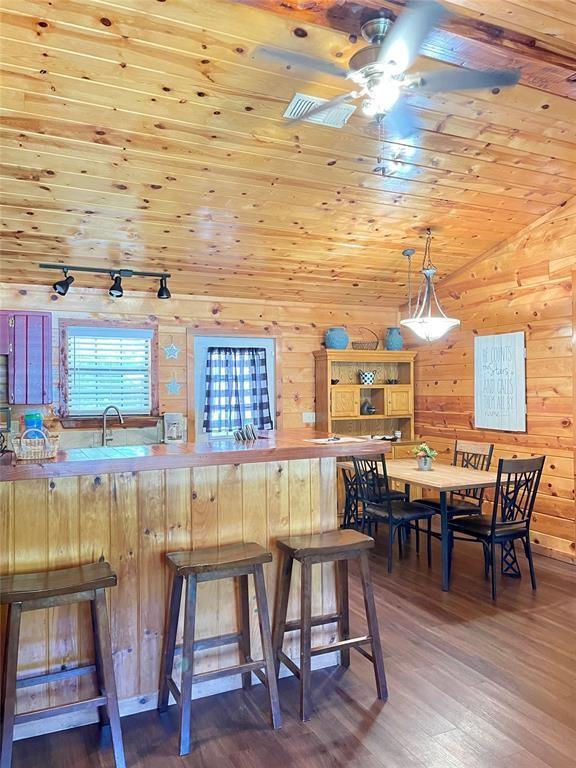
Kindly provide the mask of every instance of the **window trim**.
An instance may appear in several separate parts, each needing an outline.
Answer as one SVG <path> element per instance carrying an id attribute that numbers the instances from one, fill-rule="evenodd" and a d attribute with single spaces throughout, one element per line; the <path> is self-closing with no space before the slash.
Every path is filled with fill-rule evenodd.
<path id="1" fill-rule="evenodd" d="M 210 436 L 204 433 L 196 431 L 195 375 L 195 343 L 196 337 L 223 337 L 243 339 L 253 339 L 269 338 L 274 343 L 274 356 L 275 364 L 274 381 L 275 395 L 274 402 L 270 401 L 271 413 L 274 425 L 274 431 L 281 430 L 283 426 L 282 387 L 282 334 L 280 329 L 274 328 L 274 334 L 267 333 L 268 328 L 250 330 L 233 328 L 228 327 L 226 323 L 222 323 L 216 330 L 213 326 L 204 327 L 200 324 L 187 328 L 187 407 L 188 435 L 194 435 L 196 440 L 211 440 Z"/>
<path id="2" fill-rule="evenodd" d="M 75 319 L 68 318 L 59 320 L 59 337 L 60 341 L 59 356 L 59 376 L 58 380 L 59 402 L 59 415 L 64 426 L 72 426 L 87 425 L 91 422 L 100 421 L 97 415 L 86 416 L 70 415 L 68 408 L 68 392 L 67 388 L 68 374 L 68 327 L 120 328 L 152 331 L 150 368 L 151 382 L 151 413 L 142 415 L 130 414 L 125 417 L 125 426 L 135 426 L 143 420 L 148 420 L 148 423 L 156 423 L 159 417 L 159 382 L 158 347 L 158 324 L 146 323 L 132 323 L 124 321 L 105 320 L 101 321 L 90 320 L 80 317 Z M 110 420 L 112 426 L 114 420 Z"/>

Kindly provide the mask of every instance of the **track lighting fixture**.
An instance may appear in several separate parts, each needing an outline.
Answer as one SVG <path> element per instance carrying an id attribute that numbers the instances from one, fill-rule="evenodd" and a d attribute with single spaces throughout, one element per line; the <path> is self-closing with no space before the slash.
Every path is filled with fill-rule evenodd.
<path id="1" fill-rule="evenodd" d="M 121 275 L 118 273 L 111 273 L 111 277 L 113 277 L 113 283 L 108 292 L 111 297 L 115 298 L 119 298 L 123 296 L 122 279 Z"/>
<path id="2" fill-rule="evenodd" d="M 157 294 L 157 298 L 162 299 L 167 299 L 171 298 L 171 294 L 167 286 L 167 280 L 166 276 L 160 277 L 160 285 Z"/>
<path id="3" fill-rule="evenodd" d="M 71 285 L 74 281 L 74 277 L 68 275 L 68 271 L 65 267 L 62 271 L 63 271 L 64 275 L 63 279 L 56 282 L 52 286 L 54 291 L 60 295 L 65 296 L 67 293 Z"/>
<path id="4" fill-rule="evenodd" d="M 58 281 L 53 284 L 53 288 L 55 292 L 62 296 L 66 295 L 71 285 L 74 281 L 74 277 L 68 274 L 69 271 L 97 274 L 107 274 L 114 280 L 108 292 L 111 297 L 118 298 L 123 296 L 124 290 L 122 284 L 123 278 L 140 277 L 147 277 L 158 278 L 160 283 L 156 296 L 160 299 L 168 299 L 172 297 L 166 281 L 171 277 L 170 273 L 163 272 L 159 273 L 157 272 L 135 271 L 128 269 L 116 269 L 78 266 L 55 264 L 39 264 L 39 268 L 56 270 L 64 272 L 64 279 Z"/>

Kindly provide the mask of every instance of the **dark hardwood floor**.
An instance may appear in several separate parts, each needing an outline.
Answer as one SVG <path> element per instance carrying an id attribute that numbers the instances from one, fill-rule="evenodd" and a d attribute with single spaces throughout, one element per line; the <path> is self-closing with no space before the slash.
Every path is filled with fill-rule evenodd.
<path id="1" fill-rule="evenodd" d="M 383 541 L 371 559 L 390 694 L 387 704 L 376 700 L 371 664 L 354 652 L 350 669 L 319 671 L 313 674 L 314 717 L 305 725 L 298 721 L 298 690 L 294 679 L 282 679 L 279 685 L 284 722 L 282 730 L 274 733 L 260 715 L 267 707 L 262 685 L 247 694 L 238 691 L 195 702 L 195 744 L 190 756 L 178 758 L 175 708 L 161 719 L 154 711 L 122 719 L 128 766 L 134 768 L 280 768 L 298 766 L 313 768 L 570 768 L 576 767 L 576 568 L 544 558 L 535 558 L 539 588 L 533 595 L 523 557 L 523 580 L 500 579 L 498 604 L 491 602 L 488 583 L 483 580 L 481 547 L 462 543 L 456 549 L 452 592 L 442 594 L 439 584 L 439 550 L 434 544 L 435 567 L 429 572 L 423 555 L 418 559 L 413 551 L 400 563 L 396 559 L 392 576 L 386 575 Z M 112 768 L 111 750 L 100 750 L 98 726 L 86 727 L 18 742 L 15 746 L 13 768 Z M 358 578 L 351 576 L 352 629 L 360 629 L 364 623 Z"/>

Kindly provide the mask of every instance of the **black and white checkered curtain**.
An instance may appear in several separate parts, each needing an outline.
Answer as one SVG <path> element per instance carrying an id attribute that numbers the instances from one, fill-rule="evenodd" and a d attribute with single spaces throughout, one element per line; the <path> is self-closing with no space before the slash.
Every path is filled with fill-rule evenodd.
<path id="1" fill-rule="evenodd" d="M 209 347 L 207 351 L 206 376 L 206 396 L 203 421 L 203 432 L 210 433 L 224 432 L 229 433 L 248 424 L 252 424 L 255 428 L 265 430 L 273 428 L 270 410 L 265 348 Z"/>

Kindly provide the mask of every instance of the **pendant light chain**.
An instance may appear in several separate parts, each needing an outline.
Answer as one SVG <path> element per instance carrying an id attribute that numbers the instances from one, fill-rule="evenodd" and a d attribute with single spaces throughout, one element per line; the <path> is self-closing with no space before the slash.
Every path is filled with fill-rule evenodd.
<path id="1" fill-rule="evenodd" d="M 436 269 L 432 262 L 430 252 L 431 252 L 431 248 L 432 232 L 430 228 L 427 228 L 426 233 L 426 239 L 424 255 L 422 269 Z"/>

